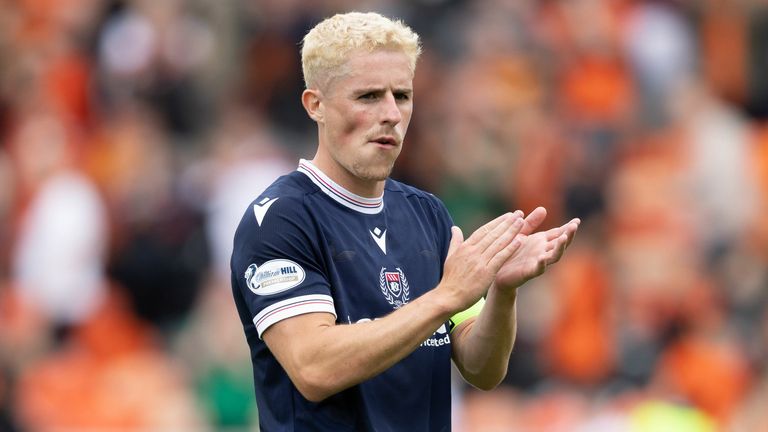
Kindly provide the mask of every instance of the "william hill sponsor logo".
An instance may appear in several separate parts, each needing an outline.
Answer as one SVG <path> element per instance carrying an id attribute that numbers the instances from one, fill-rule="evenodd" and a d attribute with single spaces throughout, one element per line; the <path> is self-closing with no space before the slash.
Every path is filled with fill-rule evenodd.
<path id="1" fill-rule="evenodd" d="M 303 282 L 305 278 L 305 272 L 301 266 L 292 261 L 284 259 L 277 259 L 268 261 L 261 265 L 251 264 L 246 271 L 244 276 L 246 280 L 247 285 L 251 291 L 258 295 L 267 295 L 279 293 L 297 286 Z"/>

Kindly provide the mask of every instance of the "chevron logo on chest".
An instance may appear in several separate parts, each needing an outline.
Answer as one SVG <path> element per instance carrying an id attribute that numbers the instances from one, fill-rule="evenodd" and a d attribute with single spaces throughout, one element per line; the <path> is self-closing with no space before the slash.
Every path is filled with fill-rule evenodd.
<path id="1" fill-rule="evenodd" d="M 369 231 L 373 239 L 385 255 L 387 253 L 386 248 L 386 229 L 382 230 L 376 226 L 374 229 Z"/>

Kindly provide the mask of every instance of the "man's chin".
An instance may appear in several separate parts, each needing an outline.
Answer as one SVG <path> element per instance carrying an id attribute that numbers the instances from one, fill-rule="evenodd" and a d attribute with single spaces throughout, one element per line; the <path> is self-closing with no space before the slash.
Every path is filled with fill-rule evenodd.
<path id="1" fill-rule="evenodd" d="M 360 177 L 366 180 L 371 181 L 385 181 L 389 176 L 391 172 L 391 170 L 389 170 L 385 172 L 375 172 L 361 173 Z"/>
<path id="2" fill-rule="evenodd" d="M 386 167 L 372 167 L 368 166 L 364 167 L 355 167 L 354 174 L 358 177 L 365 180 L 370 181 L 383 181 L 387 179 L 391 173 L 394 164 L 391 164 Z"/>

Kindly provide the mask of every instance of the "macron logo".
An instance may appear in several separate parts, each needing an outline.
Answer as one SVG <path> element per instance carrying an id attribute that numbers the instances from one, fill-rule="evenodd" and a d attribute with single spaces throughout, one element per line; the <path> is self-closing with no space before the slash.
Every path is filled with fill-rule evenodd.
<path id="1" fill-rule="evenodd" d="M 377 245 L 378 245 L 384 254 L 386 254 L 386 229 L 382 231 L 382 230 L 377 227 L 370 231 L 369 231 Z"/>
<path id="2" fill-rule="evenodd" d="M 274 202 L 275 202 L 280 198 L 270 198 L 266 197 L 253 206 L 254 213 L 258 224 L 260 226 L 268 210 Z"/>

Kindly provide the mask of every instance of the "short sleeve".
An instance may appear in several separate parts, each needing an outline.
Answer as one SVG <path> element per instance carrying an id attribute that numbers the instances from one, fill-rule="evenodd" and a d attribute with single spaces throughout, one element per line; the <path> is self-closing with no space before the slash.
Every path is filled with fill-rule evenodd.
<path id="1" fill-rule="evenodd" d="M 244 216 L 235 234 L 232 261 L 233 283 L 240 292 L 251 315 L 253 323 L 260 337 L 267 328 L 282 320 L 306 313 L 325 312 L 337 316 L 321 252 L 318 248 L 319 240 L 318 229 L 304 206 L 301 198 L 290 196 L 262 196 L 253 203 Z"/>
<path id="2" fill-rule="evenodd" d="M 442 201 L 430 193 L 429 195 L 431 199 L 430 201 L 435 213 L 435 221 L 436 237 L 440 242 L 440 248 L 441 266 L 445 262 L 450 244 L 452 234 L 451 233 L 451 229 L 454 224 L 452 219 L 447 209 Z"/>

